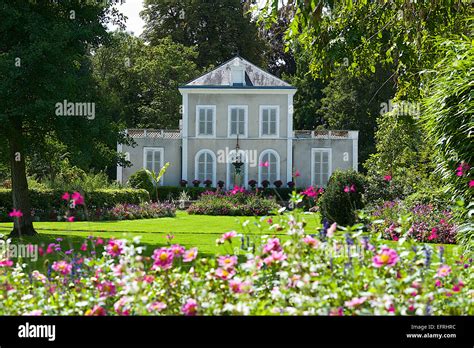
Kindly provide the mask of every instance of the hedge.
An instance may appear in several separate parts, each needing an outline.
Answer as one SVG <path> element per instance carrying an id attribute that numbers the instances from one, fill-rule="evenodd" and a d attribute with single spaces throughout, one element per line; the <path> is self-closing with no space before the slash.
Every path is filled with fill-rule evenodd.
<path id="1" fill-rule="evenodd" d="M 137 204 L 151 200 L 149 194 L 146 190 L 134 189 L 99 189 L 84 193 L 86 206 L 92 208 L 101 208 L 112 207 L 119 203 Z M 61 199 L 64 192 L 59 190 L 41 189 L 30 189 L 29 194 L 32 208 L 44 210 L 50 210 L 57 209 L 65 204 L 65 201 Z M 12 194 L 10 189 L 0 189 L 0 208 L 12 209 Z"/>

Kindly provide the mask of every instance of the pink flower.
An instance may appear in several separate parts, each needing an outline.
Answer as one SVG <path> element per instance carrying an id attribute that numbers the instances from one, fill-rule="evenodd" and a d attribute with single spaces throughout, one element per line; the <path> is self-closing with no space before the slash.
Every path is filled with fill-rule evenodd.
<path id="1" fill-rule="evenodd" d="M 8 216 L 13 217 L 18 217 L 18 218 L 23 216 L 23 212 L 22 214 L 21 210 L 12 209 L 14 210 L 8 214 L 10 215 Z"/>
<path id="2" fill-rule="evenodd" d="M 312 247 L 313 248 L 317 248 L 319 244 L 319 241 L 316 239 L 310 236 L 307 236 L 303 238 L 303 242 Z"/>
<path id="3" fill-rule="evenodd" d="M 242 282 L 241 280 L 235 279 L 231 279 L 233 280 L 229 280 L 229 286 L 231 290 L 235 293 L 241 293 L 248 292 L 250 287 L 250 283 L 248 282 Z"/>
<path id="4" fill-rule="evenodd" d="M 147 308 L 149 312 L 158 312 L 162 311 L 162 310 L 167 308 L 167 306 L 165 303 L 157 301 L 158 302 L 154 302 L 148 305 Z"/>
<path id="5" fill-rule="evenodd" d="M 96 246 L 101 245 L 105 244 L 104 243 L 104 240 L 102 238 L 98 238 L 95 243 Z"/>
<path id="6" fill-rule="evenodd" d="M 474 186 L 474 180 L 470 180 L 469 183 L 469 188 L 473 188 Z"/>
<path id="7" fill-rule="evenodd" d="M 433 228 L 431 232 L 430 236 L 428 236 L 428 240 L 430 240 L 437 239 L 438 237 L 437 232 L 437 228 Z"/>
<path id="8" fill-rule="evenodd" d="M 197 314 L 198 305 L 195 299 L 188 299 L 181 309 L 184 314 L 188 316 L 193 316 Z"/>
<path id="9" fill-rule="evenodd" d="M 107 281 L 100 283 L 98 286 L 98 288 L 101 294 L 101 296 L 114 296 L 116 293 L 116 288 L 113 282 L 109 281 Z"/>
<path id="10" fill-rule="evenodd" d="M 296 177 L 300 177 L 301 175 L 299 171 L 297 169 L 294 174 L 295 179 Z"/>
<path id="11" fill-rule="evenodd" d="M 74 222 L 75 218 L 74 216 L 69 216 L 68 218 L 67 216 L 67 221 L 70 222 Z"/>
<path id="12" fill-rule="evenodd" d="M 110 255 L 114 257 L 116 257 L 122 254 L 123 254 L 123 242 L 119 240 L 110 239 L 106 248 L 106 252 Z"/>
<path id="13" fill-rule="evenodd" d="M 38 250 L 39 255 L 42 256 L 44 255 L 44 249 L 41 247 L 39 247 Z"/>
<path id="14" fill-rule="evenodd" d="M 390 175 L 385 175 L 384 178 L 384 180 L 388 182 L 392 180 L 392 176 Z"/>
<path id="15" fill-rule="evenodd" d="M 233 190 L 231 192 L 232 195 L 234 195 L 238 193 L 242 193 L 246 191 L 245 190 L 244 187 L 234 186 Z"/>
<path id="16" fill-rule="evenodd" d="M 345 186 L 344 188 L 344 192 L 347 193 L 351 192 L 350 191 L 350 190 L 349 186 Z"/>
<path id="17" fill-rule="evenodd" d="M 76 205 L 83 205 L 84 203 L 84 198 L 79 192 L 75 191 L 71 196 L 72 199 Z"/>
<path id="18" fill-rule="evenodd" d="M 235 270 L 231 269 L 218 268 L 215 273 L 217 277 L 223 280 L 227 280 L 231 278 L 235 275 Z"/>
<path id="19" fill-rule="evenodd" d="M 46 252 L 46 254 L 50 254 L 53 253 L 57 245 L 53 243 L 52 243 L 48 245 Z"/>
<path id="20" fill-rule="evenodd" d="M 173 239 L 174 239 L 174 235 L 170 234 L 167 234 L 165 238 L 170 241 Z"/>
<path id="21" fill-rule="evenodd" d="M 265 162 L 263 162 L 259 164 L 259 166 L 264 167 L 269 167 L 269 162 L 267 161 Z"/>
<path id="22" fill-rule="evenodd" d="M 52 269 L 59 273 L 63 275 L 67 275 L 71 273 L 72 269 L 72 265 L 63 260 L 59 261 L 55 261 L 52 266 Z"/>
<path id="23" fill-rule="evenodd" d="M 183 261 L 186 262 L 190 262 L 197 258 L 198 249 L 196 248 L 192 248 L 188 250 L 184 253 Z"/>
<path id="24" fill-rule="evenodd" d="M 456 175 L 460 177 L 464 175 L 465 173 L 469 171 L 470 167 L 469 164 L 463 162 L 457 167 L 456 171 Z"/>
<path id="25" fill-rule="evenodd" d="M 287 256 L 282 252 L 284 251 L 272 251 L 270 256 L 266 257 L 263 261 L 267 266 L 271 265 L 271 264 L 286 260 Z"/>
<path id="26" fill-rule="evenodd" d="M 42 310 L 32 310 L 32 311 L 24 313 L 23 316 L 41 316 L 42 314 Z"/>
<path id="27" fill-rule="evenodd" d="M 171 268 L 173 263 L 174 256 L 173 252 L 169 249 L 165 248 L 160 248 L 162 249 L 156 249 L 153 254 L 152 258 L 154 259 L 154 263 L 152 267 L 153 270 L 160 269 L 166 270 Z"/>
<path id="28" fill-rule="evenodd" d="M 345 306 L 352 308 L 356 307 L 364 303 L 367 299 L 367 297 L 361 297 L 359 298 L 354 298 L 349 301 L 347 301 L 345 302 Z"/>
<path id="29" fill-rule="evenodd" d="M 333 223 L 327 230 L 326 234 L 328 238 L 329 238 L 333 237 L 335 232 L 337 228 L 337 223 Z"/>
<path id="30" fill-rule="evenodd" d="M 273 223 L 273 222 L 272 218 L 268 218 L 270 219 L 267 219 L 267 223 L 270 225 L 274 224 Z"/>
<path id="31" fill-rule="evenodd" d="M 106 314 L 106 312 L 104 308 L 98 305 L 96 305 L 91 309 L 87 310 L 85 314 L 87 316 L 105 316 Z"/>
<path id="32" fill-rule="evenodd" d="M 437 271 L 437 275 L 440 277 L 445 277 L 449 275 L 452 271 L 451 267 L 447 265 L 443 265 L 439 267 Z"/>
<path id="33" fill-rule="evenodd" d="M 438 279 L 435 281 L 435 286 L 437 287 L 441 287 L 442 285 L 441 281 Z"/>
<path id="34" fill-rule="evenodd" d="M 13 265 L 13 261 L 12 260 L 4 259 L 5 260 L 0 260 L 0 267 L 11 267 Z"/>
<path id="35" fill-rule="evenodd" d="M 235 256 L 225 255 L 227 256 L 219 256 L 218 258 L 218 262 L 219 266 L 227 270 L 233 268 L 238 262 L 237 257 Z"/>
<path id="36" fill-rule="evenodd" d="M 305 191 L 302 192 L 302 194 L 307 196 L 308 197 L 316 197 L 318 195 L 319 191 L 316 191 L 313 186 L 308 186 Z"/>
<path id="37" fill-rule="evenodd" d="M 233 242 L 230 240 L 238 235 L 237 234 L 235 231 L 231 231 L 223 234 L 220 239 L 220 242 L 223 243 L 226 241 L 229 241 L 229 243 Z"/>
<path id="38" fill-rule="evenodd" d="M 183 255 L 185 252 L 185 248 L 182 246 L 178 244 L 175 244 L 170 247 L 171 252 L 173 253 L 175 257 L 179 257 Z"/>
<path id="39" fill-rule="evenodd" d="M 278 238 L 269 238 L 263 248 L 263 253 L 269 253 L 273 251 L 280 251 L 282 250 L 280 242 Z"/>
<path id="40" fill-rule="evenodd" d="M 354 184 L 353 183 L 350 187 L 350 192 L 356 192 L 356 188 Z"/>
<path id="41" fill-rule="evenodd" d="M 399 258 L 397 252 L 393 249 L 391 249 L 385 246 L 383 246 L 380 251 L 377 255 L 373 257 L 372 262 L 373 260 L 373 265 L 378 268 L 384 266 L 392 266 L 396 264 L 398 262 Z"/>
<path id="42" fill-rule="evenodd" d="M 65 192 L 61 197 L 61 199 L 68 201 L 70 200 L 70 194 L 67 192 Z"/>
<path id="43" fill-rule="evenodd" d="M 81 251 L 87 251 L 87 244 L 85 243 L 83 243 L 80 248 Z"/>

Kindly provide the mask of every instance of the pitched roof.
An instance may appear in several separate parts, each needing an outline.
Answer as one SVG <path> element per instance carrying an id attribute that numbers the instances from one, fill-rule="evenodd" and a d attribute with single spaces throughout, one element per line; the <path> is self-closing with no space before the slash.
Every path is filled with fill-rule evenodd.
<path id="1" fill-rule="evenodd" d="M 237 56 L 224 63 L 213 70 L 181 87 L 182 88 L 255 88 L 296 89 L 286 82 L 260 68 L 239 56 Z M 239 67 L 245 71 L 245 85 L 236 86 L 232 84 L 232 67 Z"/>

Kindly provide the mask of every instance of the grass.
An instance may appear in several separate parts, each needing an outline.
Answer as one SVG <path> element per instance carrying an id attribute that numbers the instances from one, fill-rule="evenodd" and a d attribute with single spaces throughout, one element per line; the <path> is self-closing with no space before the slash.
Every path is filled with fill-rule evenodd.
<path id="1" fill-rule="evenodd" d="M 147 248 L 146 254 L 150 254 L 155 248 L 167 245 L 166 235 L 170 234 L 174 235 L 173 243 L 179 243 L 187 248 L 197 247 L 201 255 L 209 256 L 224 252 L 221 246 L 216 246 L 216 241 L 222 234 L 233 230 L 252 235 L 270 234 L 267 228 L 266 218 L 248 217 L 217 216 L 191 215 L 178 210 L 176 218 L 167 218 L 117 221 L 87 222 L 35 222 L 35 227 L 40 236 L 25 238 L 27 242 L 47 245 L 53 242 L 59 237 L 63 238 L 73 249 L 78 250 L 86 237 L 90 236 L 106 238 L 123 238 L 132 239 L 137 236 L 141 236 L 141 241 Z M 316 229 L 316 219 L 314 215 L 304 215 L 307 222 L 305 229 L 309 234 L 318 233 Z M 447 258 L 454 258 L 458 252 L 456 245 L 445 245 Z M 12 228 L 12 223 L 0 223 L 0 233 L 7 234 Z M 272 232 L 284 240 L 286 237 L 284 232 Z M 389 245 L 395 246 L 397 242 L 387 241 Z M 235 247 L 240 247 L 240 241 L 236 242 Z M 245 227 L 241 226 L 245 221 L 249 221 Z M 262 229 L 257 226 L 261 225 Z"/>

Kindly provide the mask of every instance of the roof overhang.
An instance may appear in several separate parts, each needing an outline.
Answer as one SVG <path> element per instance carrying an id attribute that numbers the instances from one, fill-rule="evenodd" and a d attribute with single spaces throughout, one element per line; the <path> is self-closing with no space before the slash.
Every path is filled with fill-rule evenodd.
<path id="1" fill-rule="evenodd" d="M 286 94 L 284 95 L 297 93 L 297 88 L 290 86 L 247 86 L 191 86 L 187 85 L 185 86 L 181 86 L 178 88 L 181 94 L 185 93 L 190 94 Z"/>

